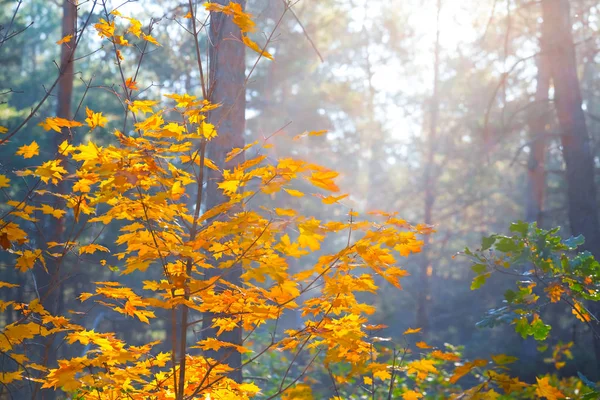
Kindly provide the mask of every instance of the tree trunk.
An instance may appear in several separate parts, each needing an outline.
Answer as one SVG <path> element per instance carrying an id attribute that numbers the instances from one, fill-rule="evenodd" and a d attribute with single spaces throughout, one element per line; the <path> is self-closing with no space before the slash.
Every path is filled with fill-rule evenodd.
<path id="1" fill-rule="evenodd" d="M 583 249 L 591 252 L 595 258 L 600 260 L 600 226 L 598 216 L 593 157 L 590 145 L 590 140 L 582 107 L 582 97 L 577 72 L 576 55 L 573 41 L 568 0 L 544 0 L 542 4 L 543 18 L 542 33 L 547 40 L 543 42 L 547 47 L 548 58 L 555 91 L 555 104 L 561 131 L 561 140 L 566 168 L 569 225 L 573 235 L 582 235 L 586 238 Z M 594 335 L 594 347 L 597 364 L 600 368 L 600 338 Z M 600 313 L 600 305 L 592 302 L 591 311 L 597 318 Z"/>
<path id="2" fill-rule="evenodd" d="M 244 147 L 245 111 L 246 102 L 245 95 L 245 46 L 241 41 L 241 33 L 230 17 L 222 13 L 212 13 L 210 17 L 209 38 L 209 100 L 214 104 L 220 103 L 221 107 L 211 112 L 209 118 L 210 122 L 217 128 L 218 136 L 210 142 L 208 150 L 209 157 L 222 169 L 230 169 L 238 163 L 243 161 L 243 154 L 228 163 L 224 162 L 226 154 L 233 148 L 240 148 Z M 230 349 L 206 352 L 205 355 L 225 363 L 235 369 L 229 376 L 238 382 L 242 382 L 241 359 L 241 354 Z M 220 177 L 219 173 L 209 169 L 206 190 L 206 210 L 210 209 L 222 203 L 226 200 L 217 186 Z M 242 332 L 241 327 L 229 332 L 224 332 L 218 339 L 240 345 L 242 341 Z M 203 337 L 212 337 L 216 336 L 216 330 L 211 327 L 213 323 L 213 315 L 209 313 L 203 318 Z M 233 266 L 227 275 L 227 281 L 240 285 L 242 272 L 240 266 Z M 207 279 L 213 274 L 224 272 L 216 269 L 206 270 Z M 216 3 L 225 5 L 229 4 L 229 0 L 217 0 Z M 243 8 L 245 8 L 245 0 L 236 0 Z"/>
<path id="3" fill-rule="evenodd" d="M 75 45 L 77 40 L 77 2 L 73 0 L 63 0 L 62 37 L 72 35 L 71 39 L 66 43 L 61 44 L 60 73 L 57 89 L 57 103 L 56 116 L 61 118 L 72 119 L 71 107 L 73 94 L 74 64 Z M 57 315 L 62 312 L 64 300 L 61 284 L 61 266 L 64 266 L 64 260 L 60 257 L 56 263 L 48 263 L 48 273 L 44 272 L 39 273 L 36 280 L 43 305 L 50 313 Z M 49 366 L 54 365 L 59 357 L 60 346 L 56 347 L 56 338 L 54 334 L 47 338 L 42 351 L 42 365 Z M 47 218 L 45 222 L 53 240 L 60 243 L 64 241 L 64 218 Z M 69 137 L 70 130 L 64 127 L 62 133 L 55 135 L 54 141 L 57 160 L 63 158 L 58 151 L 60 143 Z M 64 200 L 53 197 L 44 199 L 46 204 L 54 201 L 54 207 L 58 209 L 64 209 Z M 42 390 L 40 394 L 42 399 L 51 400 L 57 397 L 57 393 L 52 390 Z M 63 181 L 57 185 L 57 193 L 64 194 L 66 190 Z M 37 388 L 32 397 L 37 397 Z"/>
<path id="4" fill-rule="evenodd" d="M 545 163 L 547 146 L 546 127 L 549 121 L 548 114 L 548 96 L 550 84 L 550 73 L 547 55 L 541 54 L 538 60 L 538 66 L 536 87 L 536 91 L 534 99 L 533 109 L 528 122 L 529 128 L 530 152 L 527 167 L 527 179 L 525 219 L 528 222 L 536 222 L 540 227 L 542 223 L 542 216 L 546 185 L 545 176 Z M 544 44 L 540 44 L 540 48 L 545 48 Z"/>
<path id="5" fill-rule="evenodd" d="M 440 16 L 442 4 L 441 0 L 437 0 L 437 29 L 434 47 L 434 60 L 433 92 L 430 100 L 429 121 L 429 131 L 425 142 L 424 173 L 423 179 L 424 187 L 424 223 L 428 225 L 433 225 L 433 208 L 435 203 L 437 176 L 436 177 L 435 155 L 437 148 L 436 144 L 437 136 L 439 113 L 439 92 L 440 48 Z M 429 325 L 428 309 L 431 298 L 431 279 L 433 271 L 428 255 L 430 240 L 429 235 L 425 235 L 424 240 L 424 251 L 422 255 L 422 264 L 420 267 L 418 275 L 419 283 L 419 291 L 417 300 L 416 321 L 417 326 L 427 332 Z"/>

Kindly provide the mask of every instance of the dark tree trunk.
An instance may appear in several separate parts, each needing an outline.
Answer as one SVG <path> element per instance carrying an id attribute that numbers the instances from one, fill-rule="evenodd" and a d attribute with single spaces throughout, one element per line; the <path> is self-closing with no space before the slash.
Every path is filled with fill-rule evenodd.
<path id="1" fill-rule="evenodd" d="M 62 37 L 72 35 L 71 39 L 66 43 L 61 44 L 60 73 L 57 89 L 57 104 L 56 115 L 61 118 L 72 119 L 72 114 L 71 110 L 73 93 L 75 47 L 77 39 L 77 2 L 73 0 L 63 0 Z M 43 306 L 51 313 L 57 315 L 62 312 L 64 300 L 61 283 L 61 267 L 64 267 L 64 260 L 60 258 L 56 262 L 47 264 L 48 273 L 43 271 L 37 275 L 37 283 Z M 49 367 L 54 365 L 59 357 L 60 346 L 56 345 L 57 341 L 55 335 L 50 335 L 44 345 L 41 356 L 41 364 Z M 64 232 L 64 218 L 56 219 L 47 217 L 45 224 L 53 240 L 59 242 L 65 241 Z M 56 159 L 63 159 L 58 150 L 60 143 L 70 137 L 68 128 L 63 128 L 63 132 L 54 136 Z M 56 398 L 57 394 L 54 390 L 43 390 L 38 394 L 37 389 L 32 398 L 39 394 L 42 399 L 51 400 Z M 58 209 L 64 209 L 64 200 L 53 197 L 43 200 L 47 203 L 54 201 L 54 207 Z M 60 182 L 55 190 L 62 195 L 66 192 L 64 182 Z"/>
<path id="2" fill-rule="evenodd" d="M 245 46 L 241 41 L 241 33 L 239 28 L 233 23 L 231 18 L 222 13 L 212 13 L 210 17 L 209 38 L 209 100 L 215 104 L 220 103 L 221 107 L 211 112 L 209 118 L 210 122 L 217 128 L 218 136 L 209 143 L 208 154 L 213 161 L 222 169 L 230 169 L 235 165 L 243 160 L 241 154 L 229 163 L 224 162 L 226 154 L 233 148 L 240 148 L 244 146 L 245 115 L 246 100 L 245 95 Z M 238 382 L 242 382 L 241 359 L 241 353 L 227 349 L 222 351 L 212 352 L 206 352 L 206 356 L 226 363 L 235 370 L 229 376 Z M 206 209 L 210 209 L 224 202 L 225 198 L 217 187 L 220 175 L 209 169 L 208 173 L 207 186 Z M 229 332 L 224 332 L 219 339 L 225 341 L 241 345 L 242 339 L 242 332 L 241 327 Z M 203 318 L 203 337 L 214 337 L 216 330 L 212 328 L 213 316 L 209 313 Z M 239 284 L 242 271 L 240 266 L 234 266 L 227 273 L 227 280 L 232 283 Z M 211 274 L 223 272 L 216 269 L 207 271 L 207 279 Z M 219 0 L 215 2 L 224 5 L 229 4 L 229 0 Z M 237 2 L 245 9 L 245 0 L 239 0 Z"/>
<path id="3" fill-rule="evenodd" d="M 572 33 L 569 4 L 568 0 L 542 0 L 543 20 L 542 31 L 545 38 L 545 45 L 555 90 L 555 104 L 561 131 L 561 140 L 566 169 L 569 226 L 573 235 L 582 235 L 586 238 L 582 249 L 592 252 L 596 259 L 600 259 L 600 226 L 598 216 L 598 207 L 594 173 L 593 157 L 590 144 L 590 140 L 582 107 L 582 98 L 577 71 L 576 56 Z M 594 334 L 594 345 L 597 364 L 600 368 L 600 338 Z M 598 318 L 600 311 L 599 303 L 593 303 L 591 311 Z"/>
<path id="4" fill-rule="evenodd" d="M 550 73 L 548 59 L 547 55 L 541 54 L 538 60 L 538 66 L 536 88 L 534 102 L 528 123 L 529 127 L 530 152 L 527 167 L 527 179 L 525 220 L 529 222 L 537 222 L 539 227 L 542 223 L 542 217 L 546 185 L 545 176 L 545 165 L 547 145 L 547 131 L 546 127 L 549 121 L 548 114 L 548 96 L 550 84 Z M 541 49 L 546 47 L 542 44 L 540 44 Z"/>

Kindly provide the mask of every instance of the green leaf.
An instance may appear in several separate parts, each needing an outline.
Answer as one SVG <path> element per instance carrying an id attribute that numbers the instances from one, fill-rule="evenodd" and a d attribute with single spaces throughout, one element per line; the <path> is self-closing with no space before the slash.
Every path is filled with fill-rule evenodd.
<path id="1" fill-rule="evenodd" d="M 471 284 L 470 289 L 473 290 L 479 289 L 480 287 L 486 283 L 487 278 L 489 278 L 491 274 L 489 273 L 485 273 L 474 278 Z"/>
<path id="2" fill-rule="evenodd" d="M 515 331 L 520 334 L 523 339 L 527 338 L 529 334 L 530 330 L 530 326 L 526 318 L 525 317 L 521 317 L 516 321 L 515 326 Z"/>
<path id="3" fill-rule="evenodd" d="M 526 237 L 528 233 L 529 229 L 529 224 L 526 222 L 522 221 L 518 221 L 513 223 L 510 225 L 510 230 L 511 232 L 520 233 L 522 237 Z"/>
<path id="4" fill-rule="evenodd" d="M 506 253 L 509 252 L 514 252 L 518 250 L 519 250 L 519 246 L 517 242 L 515 242 L 512 238 L 506 237 L 500 237 L 495 246 L 495 247 L 498 251 Z"/>
<path id="5" fill-rule="evenodd" d="M 575 237 L 569 237 L 571 238 L 565 240 L 564 243 L 567 246 L 571 249 L 575 249 L 580 246 L 584 244 L 585 240 L 585 238 L 581 235 L 579 235 Z"/>
<path id="6" fill-rule="evenodd" d="M 504 295 L 507 302 L 512 304 L 517 297 L 517 293 L 516 293 L 512 290 L 508 289 L 505 293 Z"/>
<path id="7" fill-rule="evenodd" d="M 543 321 L 539 319 L 536 320 L 536 321 L 531 324 L 531 329 L 530 334 L 532 334 L 533 335 L 535 340 L 541 341 L 546 339 L 551 329 L 551 326 L 543 323 Z"/>
<path id="8" fill-rule="evenodd" d="M 482 240 L 482 246 L 481 250 L 483 251 L 487 250 L 492 247 L 496 240 L 496 236 L 494 235 L 492 235 L 488 237 L 484 237 Z"/>
<path id="9" fill-rule="evenodd" d="M 480 263 L 472 265 L 471 269 L 478 275 L 480 275 L 486 272 L 487 268 L 488 267 L 484 264 L 478 264 Z"/>

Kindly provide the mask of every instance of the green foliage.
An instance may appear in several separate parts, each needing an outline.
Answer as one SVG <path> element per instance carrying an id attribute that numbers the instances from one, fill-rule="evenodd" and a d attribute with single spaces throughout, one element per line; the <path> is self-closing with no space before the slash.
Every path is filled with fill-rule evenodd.
<path id="1" fill-rule="evenodd" d="M 504 293 L 504 302 L 508 305 L 495 309 L 489 310 L 479 325 L 489 327 L 502 323 L 510 322 L 515 325 L 515 331 L 524 338 L 531 336 L 540 341 L 547 339 L 551 329 L 550 325 L 544 323 L 540 316 L 541 309 L 553 303 L 563 302 L 568 305 L 577 319 L 588 324 L 595 318 L 584 305 L 584 301 L 598 301 L 600 297 L 600 265 L 589 252 L 577 252 L 577 248 L 584 243 L 584 238 L 580 236 L 564 239 L 559 234 L 559 227 L 549 230 L 539 229 L 535 223 L 530 224 L 520 221 L 510 225 L 511 236 L 494 234 L 482 239 L 480 248 L 474 250 L 466 249 L 464 253 L 472 263 L 471 269 L 476 273 L 471 285 L 472 290 L 480 289 L 493 274 L 506 274 L 516 277 L 515 286 Z"/>

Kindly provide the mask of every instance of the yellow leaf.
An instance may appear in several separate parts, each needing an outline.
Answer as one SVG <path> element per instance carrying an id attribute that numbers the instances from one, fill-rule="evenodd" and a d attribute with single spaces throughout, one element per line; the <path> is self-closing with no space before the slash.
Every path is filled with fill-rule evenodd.
<path id="1" fill-rule="evenodd" d="M 265 57 L 271 60 L 273 60 L 273 56 L 268 52 L 267 51 L 262 49 L 253 41 L 245 35 L 242 38 L 243 43 L 248 47 L 253 50 L 260 55 Z"/>
<path id="2" fill-rule="evenodd" d="M 174 200 L 178 200 L 185 192 L 185 187 L 183 187 L 180 181 L 176 181 L 173 185 L 171 191 L 171 199 Z"/>
<path id="3" fill-rule="evenodd" d="M 55 43 L 59 45 L 66 43 L 69 43 L 71 40 L 73 36 L 72 34 L 69 34 L 60 39 L 60 40 Z"/>
<path id="4" fill-rule="evenodd" d="M 244 392 L 248 393 L 252 395 L 256 394 L 260 392 L 260 388 L 253 383 L 243 383 L 238 386 L 238 389 Z"/>
<path id="5" fill-rule="evenodd" d="M 303 197 L 304 195 L 304 193 L 297 190 L 291 189 L 284 189 L 286 188 L 282 189 L 289 194 L 294 197 Z"/>
<path id="6" fill-rule="evenodd" d="M 57 209 L 45 204 L 41 206 L 43 207 L 37 208 L 42 211 L 43 214 L 47 215 L 51 215 L 56 218 L 58 219 L 63 217 L 66 213 L 66 211 Z"/>
<path id="7" fill-rule="evenodd" d="M 21 272 L 25 272 L 28 270 L 33 268 L 35 261 L 39 259 L 44 265 L 45 263 L 44 258 L 43 258 L 41 249 L 36 249 L 35 251 L 27 250 L 23 251 L 22 255 L 17 259 L 16 267 L 18 267 Z"/>
<path id="8" fill-rule="evenodd" d="M 126 83 L 125 84 L 128 89 L 133 90 L 139 90 L 139 88 L 137 86 L 137 82 L 132 80 L 134 79 L 130 77 L 126 79 Z"/>
<path id="9" fill-rule="evenodd" d="M 6 188 L 10 187 L 10 179 L 4 175 L 0 174 L 0 188 Z"/>
<path id="10" fill-rule="evenodd" d="M 26 159 L 31 158 L 37 155 L 39 155 L 39 146 L 34 140 L 31 144 L 20 147 L 16 153 L 16 155 L 21 155 Z"/>
<path id="11" fill-rule="evenodd" d="M 15 284 L 13 284 L 8 282 L 0 281 L 0 288 L 4 287 L 11 288 L 15 288 L 20 286 L 21 285 Z"/>
<path id="12" fill-rule="evenodd" d="M 12 383 L 13 381 L 20 380 L 23 372 L 21 369 L 20 371 L 8 372 L 0 372 L 0 383 L 4 384 L 5 385 Z"/>
<path id="13" fill-rule="evenodd" d="M 487 361 L 479 359 L 472 362 L 468 362 L 461 366 L 459 366 L 455 369 L 454 373 L 450 378 L 450 383 L 454 384 L 460 379 L 464 376 L 468 374 L 474 368 L 483 366 L 487 365 Z"/>
<path id="14" fill-rule="evenodd" d="M 372 381 L 371 377 L 365 376 L 364 375 L 363 380 L 365 385 L 372 385 L 373 381 Z"/>
<path id="15" fill-rule="evenodd" d="M 276 211 L 277 215 L 284 216 L 294 216 L 298 213 L 295 210 L 291 209 L 289 209 L 275 208 L 275 213 Z"/>
<path id="16" fill-rule="evenodd" d="M 102 117 L 102 113 L 96 113 L 87 107 L 86 108 L 86 113 L 87 117 L 85 121 L 92 130 L 99 126 L 104 127 L 108 120 L 103 115 Z"/>
<path id="17" fill-rule="evenodd" d="M 548 400 L 555 400 L 562 399 L 566 398 L 564 394 L 558 389 L 550 385 L 549 381 L 549 377 L 545 377 L 540 379 L 541 378 L 536 377 L 537 384 L 535 394 Z"/>
<path id="18" fill-rule="evenodd" d="M 126 39 L 121 35 L 115 35 L 113 38 L 114 43 L 121 46 L 130 46 L 129 41 Z"/>
<path id="19" fill-rule="evenodd" d="M 586 309 L 582 306 L 582 304 L 577 301 L 574 301 L 574 304 L 572 310 L 572 314 L 576 316 L 580 321 L 585 322 L 590 322 L 591 318 L 589 314 Z"/>
<path id="20" fill-rule="evenodd" d="M 423 341 L 420 341 L 416 343 L 416 345 L 417 347 L 423 349 L 428 349 L 432 348 L 431 346 L 427 345 L 427 343 Z"/>
<path id="21" fill-rule="evenodd" d="M 402 395 L 403 400 L 417 400 L 423 397 L 422 394 L 412 390 L 407 390 L 409 391 L 405 391 Z"/>
<path id="22" fill-rule="evenodd" d="M 142 32 L 141 36 L 143 39 L 157 46 L 161 46 L 159 42 L 153 37 L 151 35 L 147 35 L 143 33 Z"/>
<path id="23" fill-rule="evenodd" d="M 317 171 L 310 175 L 307 179 L 314 185 L 320 188 L 334 192 L 338 192 L 339 189 L 333 180 L 340 174 L 336 171 L 326 170 L 321 171 Z"/>
<path id="24" fill-rule="evenodd" d="M 142 25 L 140 21 L 136 19 L 132 18 L 127 18 L 130 22 L 130 27 L 128 28 L 126 32 L 128 33 L 132 33 L 134 35 L 139 39 L 142 33 L 141 28 Z"/>
<path id="25" fill-rule="evenodd" d="M 97 251 L 108 252 L 110 252 L 110 250 L 104 246 L 92 243 L 88 245 L 82 246 L 79 249 L 79 254 L 93 254 Z"/>
<path id="26" fill-rule="evenodd" d="M 8 132 L 8 128 L 3 126 L 0 126 L 0 134 L 4 134 Z"/>
<path id="27" fill-rule="evenodd" d="M 94 26 L 98 32 L 99 37 L 111 38 L 114 34 L 115 29 L 115 25 L 114 21 L 111 21 L 110 23 L 105 20 L 101 18 L 98 23 L 97 22 Z"/>
<path id="28" fill-rule="evenodd" d="M 337 196 L 332 196 L 322 197 L 322 199 L 321 199 L 324 204 L 333 204 L 338 202 L 343 199 L 348 197 L 350 195 L 346 194 L 343 194 L 345 195 Z"/>
<path id="29" fill-rule="evenodd" d="M 242 33 L 255 31 L 255 25 L 253 20 L 251 14 L 245 13 L 242 9 L 241 5 L 237 3 L 231 2 L 227 5 L 221 5 L 217 3 L 213 2 L 209 2 L 204 4 L 206 10 L 212 12 L 221 12 L 225 14 L 233 17 L 232 20 L 240 29 Z"/>
<path id="30" fill-rule="evenodd" d="M 405 335 L 418 333 L 420 332 L 422 328 L 408 328 L 403 334 Z"/>
<path id="31" fill-rule="evenodd" d="M 157 102 L 159 101 L 147 100 L 136 100 L 129 104 L 129 109 L 134 113 L 139 111 L 145 114 L 147 113 L 151 113 L 152 111 L 151 107 L 159 103 Z"/>
<path id="32" fill-rule="evenodd" d="M 565 290 L 562 285 L 556 282 L 549 284 L 544 290 L 548 295 L 552 303 L 559 302 L 563 293 L 565 292 Z"/>
<path id="33" fill-rule="evenodd" d="M 76 121 L 73 121 L 58 117 L 48 117 L 45 121 L 38 124 L 43 127 L 47 131 L 52 129 L 59 133 L 63 132 L 61 128 L 69 128 L 82 126 L 83 124 Z"/>

